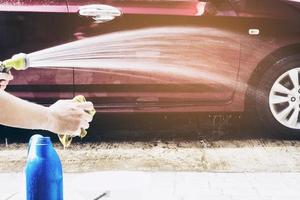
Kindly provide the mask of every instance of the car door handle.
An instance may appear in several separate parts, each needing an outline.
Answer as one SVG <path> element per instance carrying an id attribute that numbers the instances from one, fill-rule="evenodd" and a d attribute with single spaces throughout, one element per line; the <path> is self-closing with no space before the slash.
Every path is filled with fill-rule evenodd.
<path id="1" fill-rule="evenodd" d="M 122 11 L 119 9 L 115 7 L 109 5 L 99 4 L 94 4 L 90 5 L 87 5 L 79 7 L 79 15 L 88 17 L 92 17 L 97 23 L 101 23 L 105 22 L 110 21 L 122 15 Z"/>

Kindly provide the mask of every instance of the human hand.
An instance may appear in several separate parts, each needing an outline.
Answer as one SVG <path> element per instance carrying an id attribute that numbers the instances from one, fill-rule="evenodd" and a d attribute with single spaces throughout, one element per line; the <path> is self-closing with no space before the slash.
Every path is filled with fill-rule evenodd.
<path id="1" fill-rule="evenodd" d="M 1 72 L 0 73 L 0 90 L 5 90 L 6 86 L 8 85 L 9 81 L 13 79 L 13 77 L 9 71 L 9 73 Z"/>
<path id="2" fill-rule="evenodd" d="M 92 110 L 93 106 L 92 102 L 86 101 L 88 102 L 77 102 L 73 100 L 60 100 L 55 103 L 49 107 L 48 128 L 47 127 L 48 130 L 57 134 L 79 135 L 82 127 L 84 129 L 89 129 L 89 124 L 92 120 L 93 116 L 91 115 L 86 112 L 88 110 Z"/>

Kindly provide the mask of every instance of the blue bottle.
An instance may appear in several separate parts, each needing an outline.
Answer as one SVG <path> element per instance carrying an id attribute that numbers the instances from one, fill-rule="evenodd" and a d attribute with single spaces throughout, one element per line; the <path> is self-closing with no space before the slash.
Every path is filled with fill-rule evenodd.
<path id="1" fill-rule="evenodd" d="M 31 144 L 34 143 L 35 146 L 35 144 L 38 140 L 38 138 L 42 138 L 43 136 L 39 134 L 36 134 L 34 135 L 30 138 L 28 146 L 27 157 L 28 157 L 29 152 Z"/>
<path id="2" fill-rule="evenodd" d="M 27 161 L 25 169 L 26 183 L 26 200 L 63 200 L 63 179 L 62 166 L 58 155 L 54 149 L 52 145 L 51 141 L 49 137 L 44 137 L 40 135 L 35 135 L 30 138 L 29 145 Z"/>

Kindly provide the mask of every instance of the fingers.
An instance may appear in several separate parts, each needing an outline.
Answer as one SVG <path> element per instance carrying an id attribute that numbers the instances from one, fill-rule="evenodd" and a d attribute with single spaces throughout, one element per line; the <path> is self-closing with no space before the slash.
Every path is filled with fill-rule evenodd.
<path id="1" fill-rule="evenodd" d="M 91 122 L 93 118 L 93 115 L 89 114 L 90 113 L 86 112 L 94 109 L 92 102 L 87 101 L 89 102 L 84 102 L 80 103 L 76 102 L 75 107 L 76 107 L 75 109 L 80 112 L 82 120 L 87 122 Z"/>
<path id="2" fill-rule="evenodd" d="M 81 130 L 81 128 L 77 129 L 74 133 L 71 134 L 75 136 L 80 136 Z"/>
<path id="3" fill-rule="evenodd" d="M 9 81 L 13 79 L 13 75 L 12 77 L 11 73 L 0 73 L 0 80 Z"/>
<path id="4" fill-rule="evenodd" d="M 84 112 L 83 115 L 83 119 L 88 122 L 91 122 L 93 118 L 94 117 L 90 114 L 86 112 Z"/>
<path id="5" fill-rule="evenodd" d="M 86 112 L 94 110 L 94 108 L 93 103 L 89 101 L 85 102 L 77 102 L 73 100 L 61 100 L 59 101 L 64 101 L 69 103 L 69 106 L 73 108 L 73 109 L 78 111 L 79 110 L 88 111 Z"/>
<path id="6" fill-rule="evenodd" d="M 85 112 L 83 112 L 82 114 L 81 112 L 80 127 L 81 128 L 87 129 L 89 128 L 89 124 L 92 120 L 93 118 L 94 117 L 89 114 Z"/>
<path id="7" fill-rule="evenodd" d="M 81 128 L 79 128 L 74 131 L 66 131 L 65 134 L 71 136 L 80 136 L 81 130 Z"/>
<path id="8" fill-rule="evenodd" d="M 76 102 L 78 108 L 82 109 L 87 111 L 92 110 L 94 109 L 93 104 L 92 102 L 88 101 L 86 102 Z"/>
<path id="9" fill-rule="evenodd" d="M 84 120 L 89 122 L 92 121 L 93 117 L 94 116 L 88 113 L 89 110 L 93 110 L 94 108 L 93 109 L 93 104 L 90 102 L 78 103 L 77 101 L 76 103 L 74 102 L 75 103 L 71 106 L 73 110 L 74 115 L 77 115 Z"/>
<path id="10" fill-rule="evenodd" d="M 89 123 L 92 121 L 93 117 L 93 116 L 82 110 L 81 110 L 79 114 L 74 116 L 78 116 L 79 118 L 79 127 L 84 129 L 88 129 L 89 127 Z"/>
<path id="11" fill-rule="evenodd" d="M 8 83 L 9 82 L 5 80 L 1 80 L 0 83 L 0 88 L 1 90 L 5 90 L 6 87 Z"/>
<path id="12" fill-rule="evenodd" d="M 80 128 L 87 129 L 89 128 L 89 123 L 86 121 L 82 121 L 80 126 L 82 127 Z"/>
<path id="13" fill-rule="evenodd" d="M 0 73 L 0 90 L 5 90 L 7 85 L 8 85 L 9 81 L 13 79 L 13 77 L 10 72 L 8 73 Z"/>
<path id="14" fill-rule="evenodd" d="M 90 102 L 78 102 L 70 100 L 60 100 L 55 103 L 49 107 L 54 117 L 54 123 L 56 126 L 58 130 L 57 132 L 76 136 L 76 135 L 80 135 L 82 129 L 87 129 L 89 128 L 89 124 L 92 120 L 94 116 L 88 113 L 89 110 L 93 111 L 93 104 Z M 58 131 L 61 130 L 63 131 Z"/>

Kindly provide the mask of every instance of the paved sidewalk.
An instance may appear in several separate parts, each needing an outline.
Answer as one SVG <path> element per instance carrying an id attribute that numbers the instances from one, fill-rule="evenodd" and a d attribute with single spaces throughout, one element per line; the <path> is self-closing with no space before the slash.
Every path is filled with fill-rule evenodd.
<path id="1" fill-rule="evenodd" d="M 65 200 L 94 200 L 103 194 L 105 195 L 98 199 L 116 200 L 197 200 L 201 199 L 208 200 L 300 200 L 300 173 L 209 173 L 187 172 L 142 172 L 120 171 L 102 171 L 104 172 L 86 173 L 68 173 L 64 174 L 64 184 Z M 25 199 L 22 195 L 23 174 L 19 173 L 0 173 L 0 200 L 4 199 L 15 200 Z"/>

